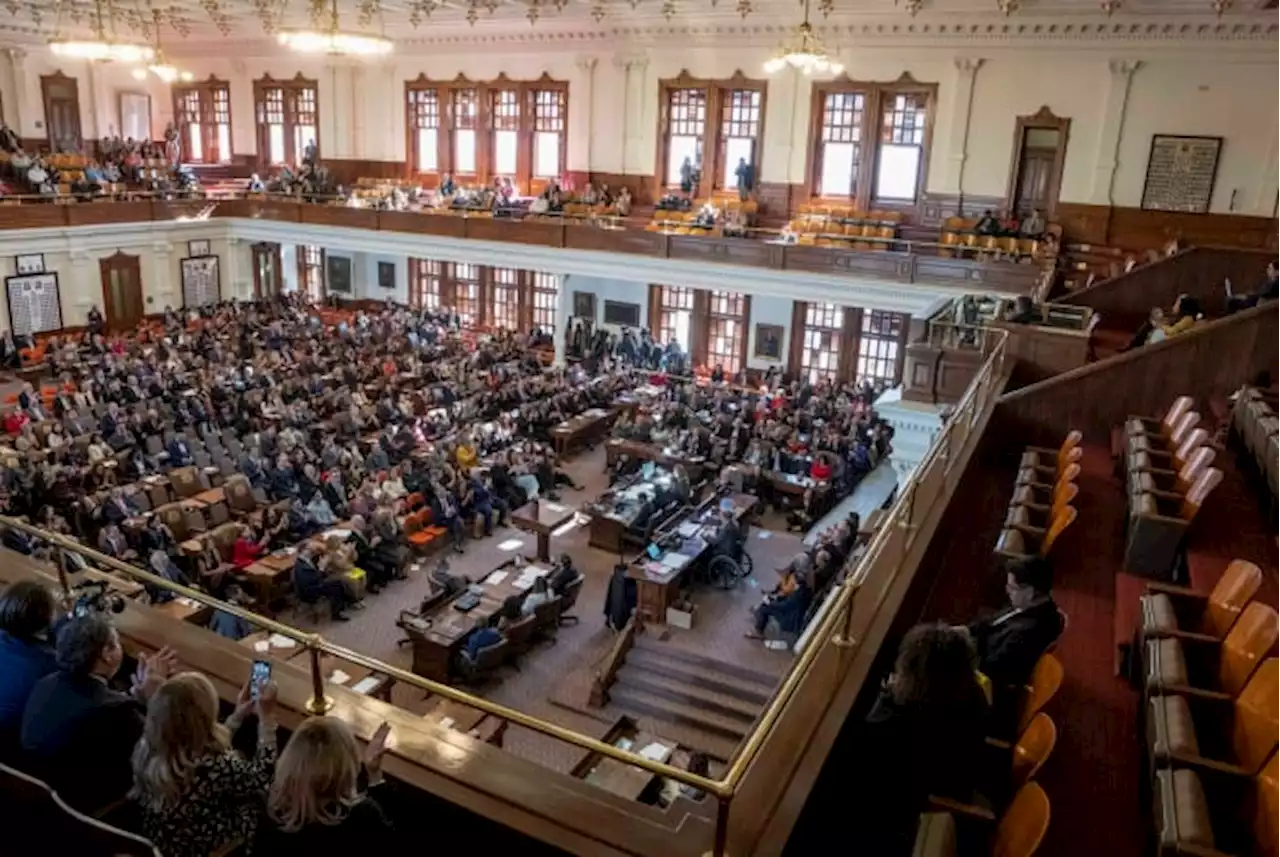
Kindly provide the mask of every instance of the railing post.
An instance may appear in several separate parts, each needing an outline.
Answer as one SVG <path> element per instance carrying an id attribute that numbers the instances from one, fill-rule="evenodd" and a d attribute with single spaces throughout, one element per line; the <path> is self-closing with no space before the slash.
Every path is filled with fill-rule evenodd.
<path id="1" fill-rule="evenodd" d="M 853 599 L 852 594 L 846 601 L 844 607 L 843 627 L 831 640 L 832 644 L 839 648 L 847 649 L 855 646 L 857 641 L 853 633 Z M 850 579 L 847 576 L 843 586 L 851 586 Z M 836 598 L 840 597 L 838 592 Z"/>
<path id="2" fill-rule="evenodd" d="M 306 702 L 306 710 L 313 715 L 322 715 L 331 710 L 335 702 L 324 694 L 324 678 L 321 667 L 319 647 L 309 647 L 311 677 L 312 681 L 312 697 Z"/>
<path id="3" fill-rule="evenodd" d="M 728 820 L 731 803 L 731 797 L 722 795 L 717 797 L 717 805 L 714 840 L 710 857 L 726 857 L 727 851 Z"/>

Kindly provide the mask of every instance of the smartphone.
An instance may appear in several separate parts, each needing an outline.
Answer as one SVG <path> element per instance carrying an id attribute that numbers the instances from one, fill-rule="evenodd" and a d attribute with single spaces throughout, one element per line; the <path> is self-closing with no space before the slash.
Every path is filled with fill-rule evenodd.
<path id="1" fill-rule="evenodd" d="M 261 689 L 270 681 L 272 672 L 272 666 L 271 662 L 264 660 L 254 660 L 251 669 L 251 681 L 250 686 L 252 699 L 256 701 L 259 697 Z"/>

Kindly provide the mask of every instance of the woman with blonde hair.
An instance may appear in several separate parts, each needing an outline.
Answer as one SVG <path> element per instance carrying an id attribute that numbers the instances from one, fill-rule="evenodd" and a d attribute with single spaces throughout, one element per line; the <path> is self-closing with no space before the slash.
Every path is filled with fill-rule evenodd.
<path id="1" fill-rule="evenodd" d="M 258 830 L 252 853 L 266 855 L 284 854 L 339 855 L 346 857 L 355 853 L 378 853 L 379 846 L 390 846 L 391 826 L 380 805 L 361 786 L 373 787 L 382 782 L 381 759 L 386 750 L 390 727 L 384 722 L 374 734 L 362 757 L 353 734 L 344 722 L 334 717 L 312 717 L 300 724 L 281 754 L 267 800 L 267 817 Z"/>
<path id="2" fill-rule="evenodd" d="M 130 795 L 141 808 L 143 832 L 166 857 L 203 857 L 231 842 L 250 838 L 260 814 L 276 755 L 275 686 L 262 686 L 255 703 L 248 683 L 241 691 L 234 711 L 224 726 L 217 721 L 219 697 L 208 677 L 191 671 L 172 677 L 158 689 L 149 702 L 145 726 L 132 755 L 134 785 Z M 230 749 L 230 737 L 253 708 L 258 716 L 257 754 L 250 761 Z"/>

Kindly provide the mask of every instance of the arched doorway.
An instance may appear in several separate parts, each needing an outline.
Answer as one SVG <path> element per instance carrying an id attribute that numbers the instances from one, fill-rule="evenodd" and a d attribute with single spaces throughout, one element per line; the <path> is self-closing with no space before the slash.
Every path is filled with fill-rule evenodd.
<path id="1" fill-rule="evenodd" d="M 281 246 L 275 243 L 258 243 L 252 245 L 253 261 L 254 293 L 255 300 L 260 300 L 274 298 L 281 294 L 283 290 L 281 254 Z"/>
<path id="2" fill-rule="evenodd" d="M 141 282 L 140 257 L 118 252 L 111 256 L 100 260 L 100 273 L 103 296 L 103 307 L 107 328 L 113 331 L 134 330 L 143 320 L 145 313 Z"/>

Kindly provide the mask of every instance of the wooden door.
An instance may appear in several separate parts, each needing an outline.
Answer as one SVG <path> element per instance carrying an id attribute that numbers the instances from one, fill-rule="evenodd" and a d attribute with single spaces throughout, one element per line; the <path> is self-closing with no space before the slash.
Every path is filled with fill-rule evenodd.
<path id="1" fill-rule="evenodd" d="M 140 258 L 119 252 L 100 261 L 100 275 L 104 299 L 103 306 L 107 329 L 113 331 L 129 331 L 135 329 L 144 320 L 145 312 L 141 281 Z"/>
<path id="2" fill-rule="evenodd" d="M 255 300 L 271 299 L 280 295 L 283 289 L 280 245 L 273 243 L 260 243 L 252 245 L 253 257 L 254 291 Z"/>
<path id="3" fill-rule="evenodd" d="M 58 71 L 51 75 L 40 76 L 45 118 L 46 132 L 51 150 L 77 151 L 81 148 L 82 140 L 77 80 Z"/>
<path id="4" fill-rule="evenodd" d="M 1017 117 L 1012 149 L 1013 153 L 1006 195 L 1006 207 L 1021 217 L 1038 208 L 1046 218 L 1053 218 L 1060 191 L 1071 119 L 1057 116 L 1045 105 L 1034 115 Z"/>
<path id="5" fill-rule="evenodd" d="M 1020 155 L 1014 207 L 1016 214 L 1020 217 L 1026 216 L 1036 209 L 1042 212 L 1048 211 L 1057 200 L 1051 199 L 1051 189 L 1054 185 L 1053 174 L 1057 154 L 1056 149 L 1036 147 L 1024 147 Z"/>

